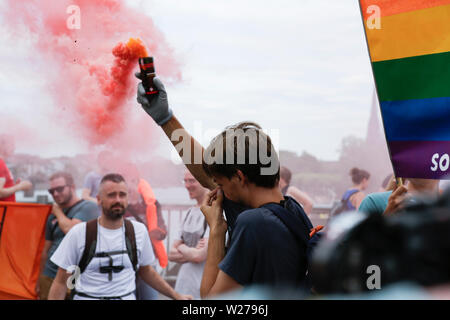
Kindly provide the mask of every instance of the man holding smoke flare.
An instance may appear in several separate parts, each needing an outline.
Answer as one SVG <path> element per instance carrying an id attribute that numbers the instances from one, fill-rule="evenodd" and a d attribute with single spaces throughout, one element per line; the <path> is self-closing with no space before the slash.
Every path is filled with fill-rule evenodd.
<path id="1" fill-rule="evenodd" d="M 152 77 L 153 85 L 156 90 L 148 90 L 141 82 L 138 86 L 137 100 L 143 108 L 164 131 L 178 151 L 189 171 L 203 186 L 211 191 L 205 199 L 201 208 L 210 228 L 207 255 L 200 291 L 202 299 L 250 285 L 264 285 L 273 288 L 304 287 L 307 267 L 306 246 L 307 240 L 299 241 L 299 235 L 304 239 L 309 239 L 309 233 L 313 226 L 301 206 L 289 196 L 283 197 L 279 185 L 280 168 L 278 158 L 270 139 L 257 124 L 250 122 L 243 122 L 227 128 L 213 140 L 206 150 L 187 132 L 173 114 L 170 108 L 165 87 L 159 79 Z M 301 231 L 296 234 L 283 221 L 278 218 L 280 211 L 291 220 L 290 225 Z M 136 78 L 149 80 L 141 67 L 141 73 L 136 73 Z M 225 235 L 228 230 L 229 244 L 225 249 Z M 190 146 L 179 149 L 180 136 L 183 144 Z M 231 146 L 226 141 L 231 141 Z M 201 160 L 197 159 L 202 154 Z M 225 211 L 226 221 L 223 215 Z"/>

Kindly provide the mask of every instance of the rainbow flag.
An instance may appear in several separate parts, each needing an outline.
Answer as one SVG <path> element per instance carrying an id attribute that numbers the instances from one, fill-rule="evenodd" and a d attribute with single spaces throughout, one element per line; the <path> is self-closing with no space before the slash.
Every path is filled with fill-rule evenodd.
<path id="1" fill-rule="evenodd" d="M 387 143 L 396 177 L 439 179 L 447 178 L 450 173 L 450 0 L 360 0 L 360 4 L 371 61 L 379 99 Z"/>

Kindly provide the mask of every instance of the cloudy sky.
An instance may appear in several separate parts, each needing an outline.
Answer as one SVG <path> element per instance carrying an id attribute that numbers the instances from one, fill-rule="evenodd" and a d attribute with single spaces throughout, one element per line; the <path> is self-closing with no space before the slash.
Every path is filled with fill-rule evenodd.
<path id="1" fill-rule="evenodd" d="M 128 0 L 129 5 L 140 8 L 151 17 L 175 51 L 176 56 L 182 64 L 183 82 L 167 86 L 170 104 L 175 113 L 188 130 L 199 140 L 205 144 L 214 133 L 228 125 L 244 120 L 256 121 L 278 140 L 278 148 L 301 154 L 304 150 L 324 160 L 337 159 L 341 138 L 350 135 L 365 137 L 372 99 L 373 80 L 358 3 L 353 0 L 281 0 L 277 1 L 197 0 L 184 1 L 166 0 Z M 20 130 L 35 130 L 26 126 L 31 123 L 47 124 L 48 118 L 39 106 L 52 103 L 50 97 L 43 91 L 38 73 L 32 68 L 18 67 L 31 53 L 26 42 L 11 42 L 10 38 L 0 32 L 0 94 L 2 98 L 0 116 L 12 115 L 20 120 Z M 53 134 L 38 147 L 21 144 L 18 151 L 35 153 L 44 156 L 69 155 L 86 151 L 87 146 L 81 142 L 67 144 L 64 140 L 64 129 L 52 124 Z M 163 154 L 171 145 L 162 137 L 160 150 Z"/>

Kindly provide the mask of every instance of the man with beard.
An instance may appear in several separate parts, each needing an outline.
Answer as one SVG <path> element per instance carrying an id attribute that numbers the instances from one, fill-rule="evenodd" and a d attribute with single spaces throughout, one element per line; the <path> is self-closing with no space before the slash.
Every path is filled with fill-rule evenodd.
<path id="1" fill-rule="evenodd" d="M 50 177 L 50 187 L 49 192 L 52 196 L 54 200 L 52 213 L 48 218 L 46 225 L 45 236 L 45 243 L 41 258 L 40 272 L 40 276 L 36 286 L 36 290 L 39 298 L 46 301 L 52 282 L 56 275 L 58 267 L 53 263 L 49 259 L 56 250 L 65 236 L 73 226 L 81 222 L 90 220 L 98 217 L 98 206 L 92 202 L 79 199 L 77 195 L 74 180 L 71 174 L 64 172 L 57 172 Z"/>
<path id="2" fill-rule="evenodd" d="M 55 279 L 50 290 L 49 299 L 64 299 L 70 272 L 74 267 L 75 289 L 74 300 L 122 300 L 135 300 L 136 278 L 136 273 L 148 284 L 161 293 L 173 299 L 191 299 L 192 297 L 177 293 L 151 266 L 155 260 L 147 229 L 144 224 L 123 218 L 128 204 L 128 187 L 123 177 L 118 174 L 108 174 L 101 179 L 97 201 L 102 210 L 102 214 L 98 219 L 76 225 L 63 240 L 51 259 L 59 268 Z M 93 224 L 95 227 L 95 234 L 91 233 Z M 88 244 L 87 239 L 96 239 Z M 131 256 L 128 248 L 133 247 Z M 88 251 L 95 251 L 89 253 L 89 258 L 86 259 Z"/>

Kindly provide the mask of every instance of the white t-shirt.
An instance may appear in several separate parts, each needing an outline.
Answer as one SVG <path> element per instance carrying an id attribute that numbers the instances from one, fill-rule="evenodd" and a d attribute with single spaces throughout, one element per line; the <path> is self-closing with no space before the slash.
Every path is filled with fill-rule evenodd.
<path id="1" fill-rule="evenodd" d="M 120 296 L 135 291 L 136 287 L 135 282 L 135 273 L 131 262 L 127 253 L 122 254 L 113 255 L 113 266 L 124 266 L 123 270 L 117 273 L 112 272 L 112 282 L 108 278 L 108 273 L 99 273 L 100 266 L 109 266 L 111 260 L 107 257 L 103 258 L 94 257 L 81 275 L 76 290 L 95 297 Z M 86 227 L 86 222 L 78 224 L 71 228 L 62 241 L 60 245 L 51 258 L 51 261 L 63 269 L 73 271 L 74 266 L 78 265 L 84 250 L 85 245 Z M 107 229 L 98 224 L 96 253 L 105 252 L 126 250 L 124 227 L 115 230 Z M 136 242 L 138 261 L 137 269 L 141 266 L 154 265 L 155 259 L 147 229 L 144 224 L 135 221 L 131 221 L 134 227 Z M 132 300 L 136 299 L 134 293 L 121 298 L 125 300 Z M 88 300 L 90 299 L 75 295 L 74 300 Z"/>

